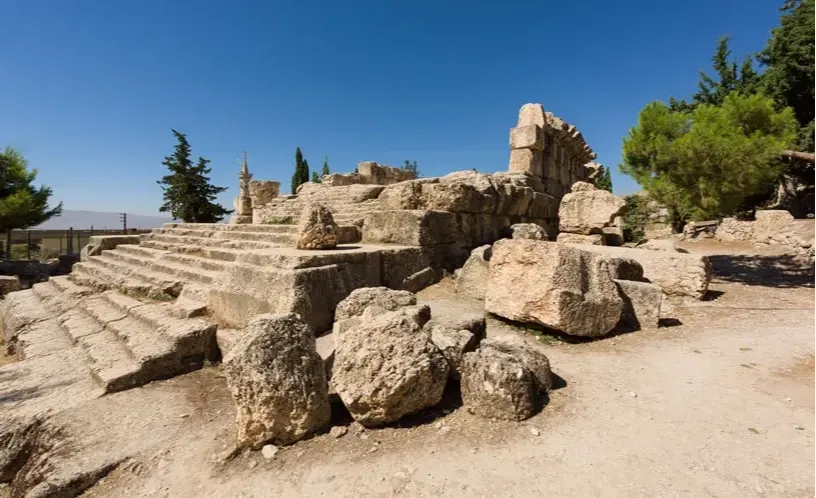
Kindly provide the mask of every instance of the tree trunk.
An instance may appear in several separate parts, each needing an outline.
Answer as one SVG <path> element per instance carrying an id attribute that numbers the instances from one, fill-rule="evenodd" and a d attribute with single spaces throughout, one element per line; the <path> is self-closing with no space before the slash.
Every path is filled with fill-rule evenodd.
<path id="1" fill-rule="evenodd" d="M 782 150 L 780 153 L 781 156 L 804 160 L 812 163 L 816 162 L 816 154 L 812 153 L 802 152 L 790 150 Z"/>

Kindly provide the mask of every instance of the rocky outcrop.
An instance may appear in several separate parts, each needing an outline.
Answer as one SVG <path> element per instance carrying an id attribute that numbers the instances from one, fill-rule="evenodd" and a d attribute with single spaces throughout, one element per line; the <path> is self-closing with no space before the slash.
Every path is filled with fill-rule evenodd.
<path id="1" fill-rule="evenodd" d="M 485 310 L 511 320 L 538 324 L 573 335 L 594 337 L 603 335 L 612 330 L 619 320 L 623 304 L 612 278 L 612 266 L 608 259 L 574 246 L 541 241 L 503 239 L 494 244 L 485 300 Z"/>
<path id="2" fill-rule="evenodd" d="M 455 283 L 455 289 L 457 293 L 478 299 L 484 299 L 489 271 L 489 263 L 492 252 L 492 246 L 488 245 L 484 245 L 473 250 L 469 258 L 464 265 L 458 272 Z"/>
<path id="3" fill-rule="evenodd" d="M 314 203 L 306 207 L 301 215 L 298 228 L 298 232 L 297 249 L 332 249 L 336 247 L 338 243 L 337 238 L 337 225 L 334 221 L 331 211 L 323 205 L 318 203 Z"/>
<path id="4" fill-rule="evenodd" d="M 586 235 L 603 233 L 604 228 L 612 225 L 617 217 L 622 215 L 626 207 L 626 202 L 622 199 L 605 190 L 600 190 L 589 184 L 582 182 L 576 182 L 573 186 L 571 193 L 565 195 L 561 201 L 559 211 L 559 230 L 563 232 Z"/>
<path id="5" fill-rule="evenodd" d="M 369 322 L 360 323 L 337 338 L 333 368 L 332 382 L 344 404 L 356 421 L 365 426 L 376 426 L 393 422 L 404 416 L 434 405 L 441 399 L 449 371 L 448 361 L 432 342 L 429 331 L 422 329 L 431 316 L 428 306 L 411 306 L 381 315 Z"/>
<path id="6" fill-rule="evenodd" d="M 223 362 L 229 387 L 237 407 L 236 420 L 239 444 L 256 449 L 269 442 L 277 444 L 290 444 L 328 425 L 331 413 L 328 398 L 328 388 L 323 363 L 315 348 L 315 338 L 309 327 L 295 314 L 267 315 L 255 316 Z"/>
<path id="7" fill-rule="evenodd" d="M 692 297 L 696 299 L 702 299 L 706 294 L 711 278 L 711 265 L 707 256 L 663 251 L 653 251 L 634 248 L 585 245 L 570 245 L 570 247 L 580 248 L 604 256 L 616 258 L 628 258 L 635 261 L 641 265 L 643 270 L 643 277 L 650 282 L 659 285 L 665 294 L 670 295 Z"/>

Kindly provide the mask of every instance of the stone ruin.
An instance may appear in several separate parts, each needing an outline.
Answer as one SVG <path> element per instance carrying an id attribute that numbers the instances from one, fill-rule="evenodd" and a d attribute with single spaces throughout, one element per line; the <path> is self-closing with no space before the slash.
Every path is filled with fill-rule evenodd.
<path id="1" fill-rule="evenodd" d="M 485 337 L 485 316 L 446 316 L 418 303 L 414 293 L 453 273 L 462 299 L 483 299 L 485 311 L 513 321 L 537 324 L 570 335 L 599 337 L 620 326 L 645 329 L 657 327 L 664 295 L 703 298 L 711 276 L 707 258 L 687 254 L 586 244 L 588 237 L 605 241 L 621 211 L 621 200 L 594 188 L 595 157 L 578 130 L 534 104 L 525 104 L 510 135 L 510 171 L 491 174 L 463 171 L 436 178 L 404 179 L 398 169 L 361 162 L 354 175 L 328 175 L 322 184 L 305 183 L 295 195 L 279 195 L 279 183 L 253 181 L 244 157 L 234 215 L 229 224 L 170 223 L 138 238 L 97 237 L 68 277 L 54 277 L 29 289 L 9 293 L 0 303 L 0 325 L 8 347 L 21 361 L 0 367 L 0 396 L 9 399 L 0 406 L 0 481 L 13 480 L 25 459 L 32 457 L 31 435 L 42 417 L 104 395 L 185 373 L 222 358 L 238 411 L 238 444 L 247 447 L 292 443 L 329 425 L 329 396 L 338 396 L 354 419 L 365 426 L 380 426 L 438 403 L 449 378 L 460 382 L 463 402 L 474 414 L 517 421 L 530 417 L 552 383 L 549 360 L 527 343 Z M 14 401 L 13 392 L 37 392 L 24 400 Z M 559 236 L 559 230 L 581 238 Z"/>

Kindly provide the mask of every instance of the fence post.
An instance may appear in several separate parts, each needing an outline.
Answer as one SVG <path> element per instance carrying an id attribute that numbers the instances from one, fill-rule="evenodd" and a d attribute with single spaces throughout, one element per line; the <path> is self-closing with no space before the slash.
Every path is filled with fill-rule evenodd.
<path id="1" fill-rule="evenodd" d="M 67 252 L 69 255 L 73 254 L 73 230 L 70 226 L 67 232 Z"/>
<path id="2" fill-rule="evenodd" d="M 27 230 L 27 259 L 31 260 L 31 230 Z"/>

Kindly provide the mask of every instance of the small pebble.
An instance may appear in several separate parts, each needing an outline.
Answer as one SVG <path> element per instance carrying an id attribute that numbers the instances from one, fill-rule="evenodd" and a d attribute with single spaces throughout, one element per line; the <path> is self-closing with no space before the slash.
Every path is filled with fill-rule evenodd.
<path id="1" fill-rule="evenodd" d="M 377 451 L 379 449 L 375 446 L 374 446 L 370 448 L 369 453 L 372 453 Z"/>
<path id="2" fill-rule="evenodd" d="M 269 459 L 273 459 L 276 454 L 278 452 L 278 448 L 275 445 L 269 444 L 263 446 L 261 452 L 264 458 Z"/>
<path id="3" fill-rule="evenodd" d="M 786 402 L 790 402 L 793 400 L 789 397 L 788 397 L 786 398 L 785 399 Z"/>
<path id="4" fill-rule="evenodd" d="M 258 463 L 257 461 L 253 460 L 248 463 L 249 468 L 253 468 L 257 467 Z"/>
<path id="5" fill-rule="evenodd" d="M 804 430 L 804 427 L 798 425 L 794 425 L 794 429 L 799 430 Z"/>
<path id="6" fill-rule="evenodd" d="M 434 423 L 434 428 L 437 429 L 441 429 L 444 425 L 445 424 L 441 421 L 440 421 L 435 424 Z"/>
<path id="7" fill-rule="evenodd" d="M 637 398 L 638 394 L 635 392 L 630 392 L 629 395 L 630 397 Z"/>
<path id="8" fill-rule="evenodd" d="M 536 437 L 540 435 L 540 431 L 536 427 L 532 427 L 531 429 L 530 427 L 530 432 L 533 436 L 537 436 Z"/>
<path id="9" fill-rule="evenodd" d="M 180 415 L 180 418 L 187 418 L 191 415 L 187 414 L 184 414 Z"/>
<path id="10" fill-rule="evenodd" d="M 370 439 L 368 438 L 370 437 L 366 434 L 363 433 L 358 435 L 359 439 L 364 440 Z"/>
<path id="11" fill-rule="evenodd" d="M 334 438 L 338 438 L 342 437 L 347 434 L 348 430 L 347 427 L 343 426 L 334 426 L 336 427 L 332 427 L 330 431 L 330 435 Z"/>
<path id="12" fill-rule="evenodd" d="M 451 431 L 450 427 L 446 426 L 441 427 L 438 432 L 441 434 L 445 434 Z"/>

